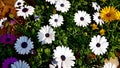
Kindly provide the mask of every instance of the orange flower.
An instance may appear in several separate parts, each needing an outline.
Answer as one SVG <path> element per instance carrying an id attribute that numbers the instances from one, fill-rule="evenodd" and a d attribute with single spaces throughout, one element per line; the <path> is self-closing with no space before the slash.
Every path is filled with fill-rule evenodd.
<path id="1" fill-rule="evenodd" d="M 19 37 L 21 34 L 17 32 L 15 27 L 11 26 L 6 26 L 8 27 L 2 27 L 4 28 L 0 29 L 0 36 L 1 36 L 8 33 L 15 35 L 17 37 Z"/>

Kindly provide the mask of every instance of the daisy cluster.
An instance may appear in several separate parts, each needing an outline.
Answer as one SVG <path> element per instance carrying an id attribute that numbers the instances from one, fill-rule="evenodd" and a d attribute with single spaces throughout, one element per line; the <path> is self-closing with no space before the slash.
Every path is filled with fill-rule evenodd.
<path id="1" fill-rule="evenodd" d="M 120 11 L 113 6 L 108 6 L 101 8 L 101 6 L 97 2 L 85 1 L 82 2 L 81 0 L 78 3 L 73 0 L 46 0 L 43 2 L 39 1 L 41 0 L 36 0 L 36 6 L 30 6 L 33 4 L 27 2 L 26 0 L 17 0 L 15 3 L 14 7 L 16 10 L 16 17 L 12 14 L 10 14 L 0 19 L 0 33 L 1 31 L 0 38 L 0 48 L 2 47 L 6 47 L 7 49 L 5 50 L 10 51 L 9 56 L 11 57 L 6 56 L 2 58 L 9 57 L 1 61 L 2 65 L 1 68 L 54 68 L 105 68 L 115 68 L 119 67 L 120 53 L 120 35 L 119 31 L 120 31 L 119 25 L 120 19 Z M 10 49 L 9 48 L 13 49 L 13 51 L 8 50 Z M 103 0 L 101 5 L 105 3 L 104 2 Z M 91 8 L 85 8 L 89 6 Z M 1 53 L 3 49 L 1 49 L 0 52 Z M 80 6 L 84 5 L 84 7 Z"/>
<path id="2" fill-rule="evenodd" d="M 24 19 L 23 20 L 32 15 L 33 15 L 34 11 L 34 7 L 30 6 L 23 0 L 17 0 L 14 5 L 14 8 L 16 8 L 16 11 L 17 17 L 13 16 L 15 15 L 10 14 L 0 20 L 0 27 L 1 29 L 0 33 L 1 31 L 0 39 L 0 43 L 10 45 L 14 45 L 14 48 L 18 54 L 22 54 L 22 55 L 30 53 L 30 50 L 34 48 L 33 41 L 32 43 L 31 39 L 26 36 L 22 36 L 17 34 L 16 31 L 16 26 L 21 24 L 19 20 L 18 22 L 18 18 L 20 20 Z M 22 62 L 22 60 L 18 60 L 15 58 L 10 57 L 10 58 L 5 59 L 2 64 L 2 67 L 0 68 L 10 68 L 8 67 L 13 68 L 30 68 L 29 64 L 23 60 Z"/>

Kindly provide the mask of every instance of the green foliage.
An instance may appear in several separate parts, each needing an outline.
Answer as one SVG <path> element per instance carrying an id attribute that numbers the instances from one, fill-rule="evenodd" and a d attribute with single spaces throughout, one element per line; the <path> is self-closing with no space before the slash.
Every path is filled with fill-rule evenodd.
<path id="1" fill-rule="evenodd" d="M 70 10 L 66 13 L 62 13 L 58 11 L 56 11 L 55 7 L 47 2 L 44 1 L 46 0 L 35 0 L 36 2 L 35 10 L 34 15 L 39 15 L 40 17 L 38 21 L 31 20 L 30 18 L 25 19 L 28 21 L 24 24 L 26 25 L 22 25 L 22 29 L 20 25 L 17 25 L 18 32 L 22 33 L 22 35 L 28 36 L 34 43 L 34 50 L 35 50 L 37 54 L 36 54 L 31 57 L 31 55 L 25 60 L 30 64 L 31 68 L 48 68 L 48 65 L 51 63 L 53 55 L 53 49 L 55 49 L 55 47 L 60 45 L 61 46 L 63 45 L 69 47 L 73 50 L 75 56 L 78 57 L 75 61 L 76 63 L 74 68 L 89 68 L 101 66 L 104 64 L 104 59 L 106 58 L 118 56 L 115 52 L 117 48 L 119 51 L 120 49 L 120 21 L 116 21 L 108 23 L 103 24 L 105 25 L 99 26 L 98 24 L 98 28 L 100 28 L 96 30 L 92 30 L 92 28 L 90 25 L 86 27 L 79 27 L 75 25 L 74 18 L 74 13 L 78 11 L 79 10 L 83 10 L 91 14 L 95 13 L 94 12 L 93 8 L 91 6 L 91 2 L 98 2 L 98 0 L 69 0 L 71 4 L 71 6 Z M 54 43 L 47 45 L 49 44 L 42 45 L 39 41 L 38 43 L 37 34 L 38 32 L 41 27 L 49 24 L 48 20 L 50 19 L 50 15 L 54 14 L 55 13 L 61 14 L 64 18 L 64 24 L 60 27 L 54 28 L 55 34 L 55 41 L 52 42 Z M 91 36 L 92 37 L 95 35 L 101 34 L 99 32 L 102 27 L 105 31 L 105 36 L 108 40 L 109 42 L 108 52 L 106 54 L 98 56 L 96 56 L 96 58 L 91 57 L 92 53 L 93 54 L 88 45 L 91 40 Z M 3 62 L 3 61 L 6 57 L 13 56 L 18 53 L 15 53 L 13 46 L 0 44 L 0 63 Z M 103 0 L 100 0 L 100 5 L 101 7 L 108 6 L 114 6 L 119 9 L 120 9 L 120 1 L 116 0 L 112 0 L 104 2 L 101 1 Z M 16 57 L 18 57 L 17 54 Z"/>

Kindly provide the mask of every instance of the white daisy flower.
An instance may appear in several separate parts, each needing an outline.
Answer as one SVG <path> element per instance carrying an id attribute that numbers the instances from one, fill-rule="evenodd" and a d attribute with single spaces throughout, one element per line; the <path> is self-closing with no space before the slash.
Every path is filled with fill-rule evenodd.
<path id="1" fill-rule="evenodd" d="M 7 18 L 3 18 L 1 19 L 0 20 L 0 28 L 3 28 L 4 24 L 3 26 L 3 22 L 7 20 Z"/>
<path id="2" fill-rule="evenodd" d="M 117 68 L 117 66 L 116 65 L 109 62 L 107 64 L 106 62 L 103 68 Z"/>
<path id="3" fill-rule="evenodd" d="M 57 65 L 58 63 L 58 68 L 71 68 L 71 66 L 74 66 L 75 62 L 74 63 L 75 57 L 73 54 L 71 49 L 68 48 L 70 47 L 59 46 L 55 48 L 57 49 L 54 50 L 54 57 L 57 62 L 58 62 Z"/>
<path id="4" fill-rule="evenodd" d="M 20 61 L 17 61 L 12 64 L 11 63 L 11 68 L 30 68 L 29 64 L 27 62 L 19 60 Z"/>
<path id="5" fill-rule="evenodd" d="M 25 6 L 27 5 L 24 6 L 19 9 L 16 10 L 18 10 L 17 13 L 18 16 L 23 16 L 24 18 L 24 19 L 30 15 L 32 15 L 34 11 L 34 7 L 30 6 Z"/>
<path id="6" fill-rule="evenodd" d="M 54 4 L 58 1 L 56 0 L 46 0 L 46 2 L 50 2 L 50 4 Z"/>
<path id="7" fill-rule="evenodd" d="M 24 1 L 22 0 L 17 0 L 14 6 L 14 7 L 18 8 L 16 7 L 22 7 L 24 5 Z"/>
<path id="8" fill-rule="evenodd" d="M 74 16 L 74 21 L 75 21 L 77 26 L 83 26 L 84 27 L 91 23 L 91 19 L 90 14 L 89 14 L 84 11 L 78 11 L 78 13 L 75 13 Z"/>
<path id="9" fill-rule="evenodd" d="M 55 5 L 57 11 L 66 12 L 69 10 L 70 6 L 71 5 L 69 1 L 65 0 L 58 0 Z"/>
<path id="10" fill-rule="evenodd" d="M 40 27 L 42 28 L 39 30 L 37 37 L 38 35 L 39 42 L 42 42 L 42 44 L 48 44 L 53 43 L 51 42 L 55 40 L 55 31 L 53 31 L 52 27 L 51 27 L 47 25 L 47 26 Z"/>
<path id="11" fill-rule="evenodd" d="M 100 4 L 99 6 L 96 2 L 92 2 L 92 6 L 94 9 L 95 10 L 99 11 L 100 9 Z"/>
<path id="12" fill-rule="evenodd" d="M 54 14 L 51 16 L 50 15 L 51 19 L 49 19 L 50 25 L 54 27 L 58 27 L 62 25 L 60 24 L 63 24 L 63 20 L 64 22 L 63 17 L 62 15 Z"/>
<path id="13" fill-rule="evenodd" d="M 101 13 L 98 12 L 94 13 L 93 18 L 93 19 L 96 23 L 101 25 L 104 24 L 104 21 L 101 19 L 100 14 Z"/>
<path id="14" fill-rule="evenodd" d="M 104 36 L 102 37 L 100 35 L 94 36 L 91 40 L 90 44 L 89 45 L 91 50 L 92 48 L 92 52 L 96 53 L 94 54 L 97 55 L 101 55 L 99 54 L 103 55 L 107 50 L 108 45 L 109 47 L 109 42 L 107 42 L 107 40 Z"/>
<path id="15" fill-rule="evenodd" d="M 22 55 L 30 53 L 30 50 L 34 48 L 33 41 L 32 43 L 31 39 L 25 36 L 22 36 L 18 39 L 17 40 L 14 47 L 15 47 L 15 48 L 19 55 L 20 54 L 24 54 Z"/>

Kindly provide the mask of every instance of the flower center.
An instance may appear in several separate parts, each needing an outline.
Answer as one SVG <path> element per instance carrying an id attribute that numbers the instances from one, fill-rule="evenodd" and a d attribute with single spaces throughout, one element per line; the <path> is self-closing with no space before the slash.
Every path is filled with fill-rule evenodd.
<path id="1" fill-rule="evenodd" d="M 98 19 L 101 19 L 100 15 L 99 17 L 98 15 Z"/>
<path id="2" fill-rule="evenodd" d="M 26 43 L 28 42 L 24 42 L 20 45 L 24 48 L 26 48 L 28 44 Z"/>
<path id="3" fill-rule="evenodd" d="M 98 7 L 98 5 L 95 6 Z"/>
<path id="4" fill-rule="evenodd" d="M 107 13 L 106 16 L 109 17 L 112 15 L 109 13 Z"/>
<path id="5" fill-rule="evenodd" d="M 64 6 L 63 2 L 62 4 L 60 4 L 61 7 L 65 7 Z"/>
<path id="6" fill-rule="evenodd" d="M 80 20 L 83 21 L 84 21 L 84 17 L 80 17 Z"/>
<path id="7" fill-rule="evenodd" d="M 65 61 L 66 57 L 63 55 L 61 55 L 61 60 L 64 61 Z"/>
<path id="8" fill-rule="evenodd" d="M 6 42 L 9 42 L 11 39 L 10 38 L 6 38 Z"/>
<path id="9" fill-rule="evenodd" d="M 48 37 L 51 35 L 48 33 L 46 33 L 45 36 Z"/>
<path id="10" fill-rule="evenodd" d="M 21 5 L 21 2 L 18 2 L 17 5 Z"/>
<path id="11" fill-rule="evenodd" d="M 23 12 L 27 12 L 28 10 L 28 8 L 23 8 L 22 10 Z"/>
<path id="12" fill-rule="evenodd" d="M 80 20 L 83 21 L 84 19 L 84 17 L 80 17 Z"/>
<path id="13" fill-rule="evenodd" d="M 58 19 L 53 20 L 56 22 L 58 22 Z"/>
<path id="14" fill-rule="evenodd" d="M 97 43 L 96 46 L 99 47 L 102 45 L 99 43 Z"/>

